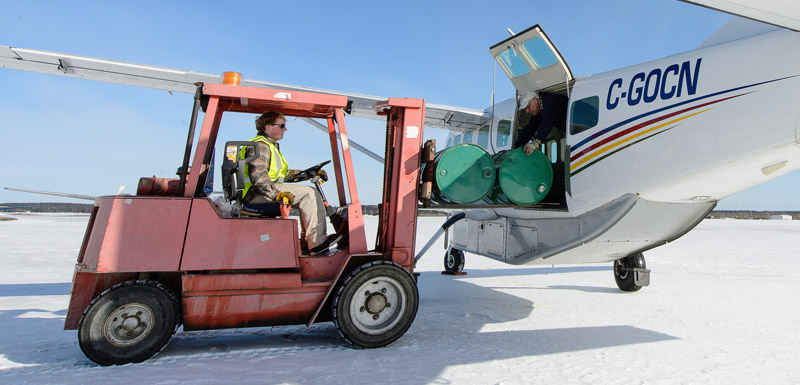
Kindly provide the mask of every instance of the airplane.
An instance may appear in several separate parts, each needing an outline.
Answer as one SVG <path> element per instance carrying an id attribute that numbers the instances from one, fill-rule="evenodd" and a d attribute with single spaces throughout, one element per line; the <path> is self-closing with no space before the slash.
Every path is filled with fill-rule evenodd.
<path id="1" fill-rule="evenodd" d="M 621 290 L 636 291 L 650 283 L 643 252 L 677 239 L 701 222 L 720 199 L 800 168 L 797 101 L 800 97 L 800 70 L 795 64 L 800 36 L 800 12 L 797 7 L 770 1 L 685 1 L 746 18 L 734 18 L 693 51 L 585 77 L 574 77 L 563 56 L 538 24 L 497 43 L 489 50 L 514 85 L 518 96 L 482 110 L 427 104 L 426 125 L 453 131 L 446 147 L 471 142 L 495 153 L 510 149 L 517 133 L 530 117 L 519 104 L 519 96 L 528 91 L 559 93 L 569 98 L 567 128 L 553 131 L 540 150 L 551 162 L 556 179 L 546 199 L 534 205 L 472 205 L 450 207 L 452 218 L 464 218 L 449 223 L 445 260 L 452 270 L 463 268 L 464 251 L 512 264 L 561 264 L 614 262 L 614 277 Z M 9 68 L 154 88 L 177 92 L 194 93 L 196 82 L 219 82 L 215 75 L 34 50 L 0 46 L 0 65 Z M 375 103 L 385 98 L 266 82 L 243 80 L 241 85 L 296 91 L 310 91 L 346 95 L 351 102 L 347 112 L 355 116 L 373 117 Z"/>
<path id="2" fill-rule="evenodd" d="M 33 207 L 38 206 L 36 205 L 25 205 L 23 206 L 0 206 L 0 211 L 18 209 Z M 0 216 L 0 221 L 10 221 L 17 220 L 17 218 L 10 217 Z"/>
<path id="3" fill-rule="evenodd" d="M 24 206 L 0 206 L 0 210 L 8 210 L 33 207 L 36 205 L 26 205 Z"/>

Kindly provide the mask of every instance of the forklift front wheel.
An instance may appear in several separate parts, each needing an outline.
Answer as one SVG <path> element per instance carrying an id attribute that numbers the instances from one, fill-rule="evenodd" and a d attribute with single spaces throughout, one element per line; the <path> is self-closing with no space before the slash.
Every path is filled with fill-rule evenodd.
<path id="1" fill-rule="evenodd" d="M 351 344 L 365 348 L 376 348 L 390 344 L 402 336 L 412 324 L 418 310 L 419 296 L 414 277 L 400 266 L 386 261 L 376 261 L 361 266 L 352 271 L 342 283 L 337 291 L 332 308 L 334 324 L 341 335 Z"/>
<path id="2" fill-rule="evenodd" d="M 101 365 L 119 365 L 144 361 L 159 352 L 171 338 L 180 322 L 180 306 L 178 300 L 169 288 L 155 281 L 140 280 L 125 282 L 112 287 L 93 300 L 85 312 L 80 322 L 78 335 L 80 347 L 87 357 Z"/>

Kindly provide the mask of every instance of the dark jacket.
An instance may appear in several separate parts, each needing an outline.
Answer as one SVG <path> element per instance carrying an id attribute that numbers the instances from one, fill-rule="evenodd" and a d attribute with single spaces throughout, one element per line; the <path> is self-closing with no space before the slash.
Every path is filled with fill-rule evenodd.
<path id="1" fill-rule="evenodd" d="M 568 102 L 567 97 L 559 94 L 545 93 L 539 93 L 542 105 L 542 110 L 538 115 L 532 116 L 528 122 L 520 131 L 514 143 L 513 148 L 522 147 L 532 139 L 537 139 L 543 142 L 554 127 L 565 129 L 566 125 L 567 106 Z"/>

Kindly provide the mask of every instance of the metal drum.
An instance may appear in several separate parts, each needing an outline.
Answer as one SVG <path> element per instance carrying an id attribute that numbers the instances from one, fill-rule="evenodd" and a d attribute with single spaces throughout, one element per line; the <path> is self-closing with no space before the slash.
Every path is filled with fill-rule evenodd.
<path id="1" fill-rule="evenodd" d="M 469 204 L 479 201 L 485 197 L 495 183 L 495 168 L 492 159 L 486 151 L 478 146 L 470 144 L 461 144 L 446 149 L 436 154 L 433 162 L 434 174 L 431 198 L 438 203 L 449 204 Z"/>
<path id="2" fill-rule="evenodd" d="M 525 155 L 521 148 L 498 152 L 492 157 L 497 168 L 497 181 L 484 201 L 488 203 L 500 204 L 532 205 L 539 202 L 546 197 L 552 187 L 553 173 L 551 164 L 545 155 L 539 150 L 534 151 L 530 156 Z"/>

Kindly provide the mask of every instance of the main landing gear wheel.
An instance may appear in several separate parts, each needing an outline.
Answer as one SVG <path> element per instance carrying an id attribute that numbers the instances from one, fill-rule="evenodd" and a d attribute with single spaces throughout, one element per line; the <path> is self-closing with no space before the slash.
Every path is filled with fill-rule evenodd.
<path id="1" fill-rule="evenodd" d="M 81 349 L 92 361 L 105 366 L 141 362 L 151 357 L 160 351 L 172 337 L 180 322 L 180 305 L 177 298 L 169 288 L 155 281 L 140 280 L 125 282 L 114 286 L 95 298 L 84 313 L 79 325 L 78 338 Z"/>
<path id="2" fill-rule="evenodd" d="M 464 268 L 465 262 L 465 254 L 461 249 L 450 248 L 446 253 L 444 259 L 444 266 L 446 274 L 454 274 L 462 272 Z"/>
<path id="3" fill-rule="evenodd" d="M 366 348 L 376 348 L 390 344 L 402 336 L 412 324 L 417 312 L 419 301 L 419 296 L 414 277 L 400 266 L 386 261 L 376 261 L 358 267 L 349 274 L 339 287 L 333 301 L 332 311 L 333 321 L 338 331 L 347 341 L 356 346 Z"/>
<path id="4" fill-rule="evenodd" d="M 639 253 L 614 261 L 614 275 L 617 286 L 622 290 L 631 292 L 640 290 L 643 286 L 637 285 L 636 278 L 636 273 L 633 269 L 646 269 L 645 259 L 642 253 Z"/>

